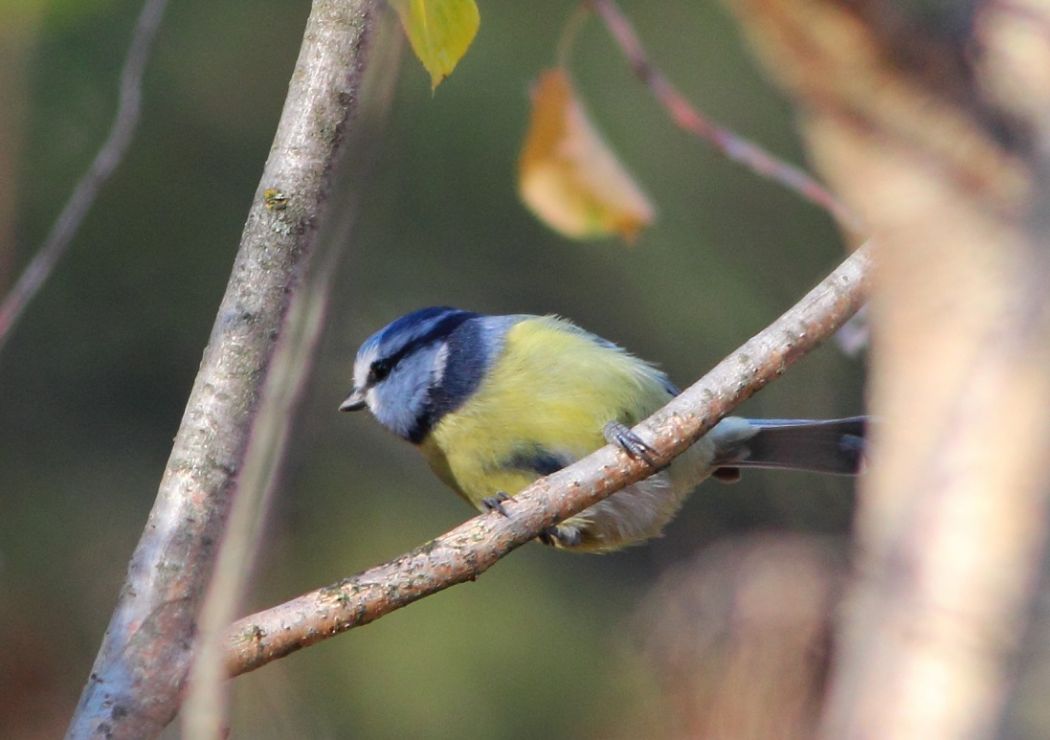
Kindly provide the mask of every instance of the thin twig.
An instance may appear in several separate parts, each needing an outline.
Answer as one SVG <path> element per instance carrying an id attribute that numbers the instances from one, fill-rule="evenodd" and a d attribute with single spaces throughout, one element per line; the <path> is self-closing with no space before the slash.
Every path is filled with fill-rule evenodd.
<path id="1" fill-rule="evenodd" d="M 132 39 L 121 73 L 117 108 L 109 133 L 85 174 L 80 179 L 44 241 L 0 305 L 0 353 L 26 307 L 52 273 L 57 263 L 67 252 L 84 218 L 91 208 L 102 187 L 123 160 L 140 120 L 143 78 L 154 40 L 167 4 L 167 0 L 145 0 L 133 30 Z"/>
<path id="2" fill-rule="evenodd" d="M 558 65 L 562 67 L 568 67 L 570 62 L 570 56 L 577 37 L 584 23 L 590 16 L 590 9 L 585 3 L 576 6 L 562 28 L 556 47 L 556 60 Z"/>
<path id="3" fill-rule="evenodd" d="M 856 234 L 864 233 L 860 218 L 826 188 L 808 173 L 768 152 L 758 145 L 717 124 L 696 109 L 651 62 L 632 25 L 613 0 L 586 0 L 603 21 L 628 61 L 635 75 L 644 83 L 663 106 L 674 123 L 680 128 L 705 141 L 726 157 L 747 167 L 757 174 L 778 183 L 825 210 L 842 226 Z"/>
<path id="4" fill-rule="evenodd" d="M 477 516 L 442 536 L 394 560 L 236 622 L 228 632 L 226 666 L 231 676 L 251 671 L 275 659 L 375 619 L 433 593 L 477 577 L 511 551 L 538 536 L 543 529 L 578 512 L 653 472 L 646 462 L 630 458 L 613 447 L 604 447 L 581 461 L 531 485 L 506 505 L 509 517 L 494 513 Z M 870 273 L 870 245 L 859 249 L 798 303 L 635 430 L 656 452 L 654 461 L 662 466 L 686 449 L 723 416 L 832 334 L 864 301 Z"/>

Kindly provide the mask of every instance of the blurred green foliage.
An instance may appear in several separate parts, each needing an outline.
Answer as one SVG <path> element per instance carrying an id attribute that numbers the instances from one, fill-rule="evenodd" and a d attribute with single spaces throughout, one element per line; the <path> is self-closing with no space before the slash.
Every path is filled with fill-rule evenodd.
<path id="1" fill-rule="evenodd" d="M 535 221 L 516 199 L 514 176 L 533 77 L 550 62 L 570 2 L 483 4 L 481 30 L 471 51 L 434 96 L 416 62 L 404 65 L 394 110 L 339 281 L 319 363 L 297 426 L 279 500 L 252 586 L 251 607 L 265 606 L 389 558 L 456 524 L 471 513 L 431 475 L 414 451 L 366 418 L 338 414 L 357 342 L 389 319 L 424 304 L 451 304 L 486 312 L 558 312 L 660 364 L 685 385 L 787 307 L 841 258 L 841 244 L 827 217 L 791 194 L 732 165 L 672 127 L 595 20 L 585 26 L 572 56 L 575 78 L 592 116 L 659 208 L 658 220 L 633 247 L 569 244 Z M 142 126 L 126 161 L 100 198 L 73 246 L 0 357 L 0 631 L 10 645 L 0 675 L 0 737 L 46 737 L 61 732 L 78 696 L 150 505 L 213 319 L 279 113 L 309 3 L 271 0 L 186 1 L 171 4 L 148 70 Z M 659 572 L 716 540 L 759 528 L 843 533 L 851 516 L 851 482 L 796 474 L 755 474 L 736 486 L 704 485 L 661 541 L 607 557 L 571 556 L 530 544 L 472 585 L 457 588 L 238 680 L 234 737 L 532 737 L 584 737 L 606 733 L 653 684 L 631 655 L 637 624 L 628 620 Z M 43 2 L 38 23 L 25 25 L 25 117 L 14 152 L 17 205 L 14 243 L 0 243 L 16 266 L 24 265 L 97 147 L 111 119 L 120 67 L 138 4 L 124 0 L 83 3 Z M 803 161 L 786 105 L 758 76 L 729 19 L 716 4 L 624 1 L 656 63 L 707 113 L 793 161 Z M 822 417 L 857 413 L 862 408 L 862 365 L 823 348 L 743 408 L 749 415 Z"/>

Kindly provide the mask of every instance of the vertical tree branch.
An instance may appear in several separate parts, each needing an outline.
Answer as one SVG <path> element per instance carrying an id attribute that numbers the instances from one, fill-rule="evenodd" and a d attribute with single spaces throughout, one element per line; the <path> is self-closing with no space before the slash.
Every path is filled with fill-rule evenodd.
<path id="1" fill-rule="evenodd" d="M 385 23 L 378 23 L 354 130 L 349 133 L 347 152 L 336 172 L 332 198 L 342 207 L 326 221 L 318 237 L 317 253 L 303 287 L 294 294 L 287 321 L 287 327 L 276 349 L 240 476 L 230 518 L 199 619 L 199 628 L 184 706 L 180 714 L 184 736 L 198 740 L 219 739 L 228 728 L 229 683 L 225 672 L 223 642 L 226 630 L 239 611 L 249 583 L 271 505 L 279 487 L 280 469 L 295 426 L 294 420 L 309 379 L 315 353 L 323 331 L 340 256 L 349 241 L 358 206 L 376 163 L 387 116 L 393 101 L 404 37 L 389 14 Z"/>
<path id="2" fill-rule="evenodd" d="M 330 186 L 330 174 L 342 141 L 347 120 L 359 103 L 359 92 L 377 7 L 374 0 L 314 0 L 271 151 L 249 213 L 232 273 L 148 523 L 129 565 L 129 574 L 69 730 L 69 737 L 141 738 L 156 735 L 172 718 L 189 664 L 197 611 L 210 574 L 258 406 L 258 400 L 289 305 L 311 251 Z"/>
<path id="3" fill-rule="evenodd" d="M 922 10 L 886 0 L 732 0 L 761 57 L 799 102 L 808 143 L 836 191 L 872 226 L 880 247 L 873 297 L 872 409 L 883 420 L 875 434 L 872 471 L 862 482 L 857 524 L 858 564 L 824 721 L 824 738 L 980 738 L 993 736 L 1010 686 L 1046 537 L 1050 468 L 1050 294 L 1049 213 L 1050 193 L 1050 92 L 1041 76 L 1050 64 L 1049 10 L 1044 2 L 993 3 L 950 3 Z"/>

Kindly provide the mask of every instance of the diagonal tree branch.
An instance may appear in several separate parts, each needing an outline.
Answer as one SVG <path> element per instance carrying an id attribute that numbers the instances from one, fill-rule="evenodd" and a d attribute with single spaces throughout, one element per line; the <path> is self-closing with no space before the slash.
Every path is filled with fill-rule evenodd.
<path id="1" fill-rule="evenodd" d="M 607 446 L 575 464 L 535 483 L 506 504 L 510 517 L 493 513 L 482 515 L 392 561 L 236 622 L 228 632 L 226 666 L 231 677 L 255 669 L 273 660 L 357 626 L 365 625 L 392 611 L 453 585 L 477 578 L 503 556 L 537 536 L 545 528 L 572 515 L 651 473 L 648 465 Z M 656 463 L 667 464 L 734 408 L 831 335 L 864 302 L 871 272 L 871 246 L 862 246 L 798 303 L 635 430 L 656 450 Z"/>
<path id="2" fill-rule="evenodd" d="M 117 109 L 107 137 L 54 223 L 45 240 L 0 304 L 0 353 L 26 307 L 49 277 L 59 261 L 67 252 L 80 226 L 102 188 L 124 158 L 140 120 L 143 77 L 153 43 L 167 4 L 167 0 L 146 0 L 139 14 L 121 73 Z"/>
<path id="3" fill-rule="evenodd" d="M 141 738 L 155 736 L 174 715 L 191 656 L 198 607 L 211 571 L 258 408 L 259 398 L 290 303 L 308 261 L 329 192 L 331 171 L 342 144 L 348 119 L 356 108 L 377 6 L 376 0 L 314 0 L 272 148 L 252 204 L 230 279 L 150 517 L 129 566 L 129 574 L 69 730 L 69 737 Z"/>

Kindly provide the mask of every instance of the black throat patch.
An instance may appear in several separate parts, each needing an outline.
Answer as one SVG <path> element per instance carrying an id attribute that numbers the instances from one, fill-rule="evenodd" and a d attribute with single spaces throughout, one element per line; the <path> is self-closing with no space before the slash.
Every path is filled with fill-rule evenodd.
<path id="1" fill-rule="evenodd" d="M 429 396 L 426 404 L 409 433 L 409 440 L 416 444 L 421 443 L 440 420 L 448 413 L 460 407 L 465 400 L 476 391 L 491 362 L 492 347 L 486 344 L 479 322 L 463 320 L 448 334 L 446 363 L 441 380 L 430 388 Z M 475 318 L 476 314 L 469 314 L 467 318 Z"/>

